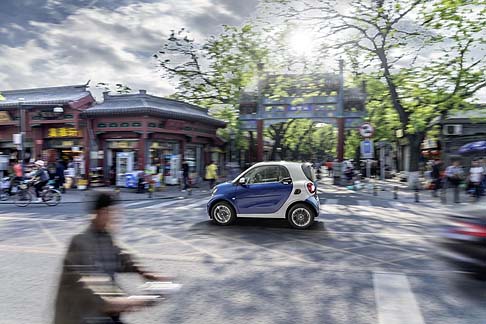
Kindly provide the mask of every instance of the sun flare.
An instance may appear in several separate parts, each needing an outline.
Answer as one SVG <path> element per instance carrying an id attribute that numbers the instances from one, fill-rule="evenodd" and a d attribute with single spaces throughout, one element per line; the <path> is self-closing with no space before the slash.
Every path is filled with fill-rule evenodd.
<path id="1" fill-rule="evenodd" d="M 304 30 L 296 30 L 290 34 L 288 40 L 289 44 L 289 48 L 292 54 L 299 56 L 306 56 L 310 55 L 314 48 L 315 41 L 312 32 Z"/>

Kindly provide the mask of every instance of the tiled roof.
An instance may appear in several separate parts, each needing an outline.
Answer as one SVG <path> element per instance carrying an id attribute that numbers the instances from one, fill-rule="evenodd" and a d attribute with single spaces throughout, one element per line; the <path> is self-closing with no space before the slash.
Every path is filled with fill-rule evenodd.
<path id="1" fill-rule="evenodd" d="M 104 115 L 137 114 L 149 114 L 169 118 L 200 121 L 221 127 L 225 127 L 226 123 L 209 115 L 206 109 L 190 104 L 175 100 L 158 97 L 142 93 L 137 94 L 105 95 L 105 101 L 90 108 L 85 111 L 86 116 L 90 117 Z"/>
<path id="2" fill-rule="evenodd" d="M 71 86 L 52 87 L 28 89 L 0 91 L 5 100 L 0 101 L 0 107 L 17 107 L 19 103 L 19 98 L 23 98 L 22 104 L 28 107 L 29 104 L 64 104 L 76 101 L 90 95 L 90 93 L 87 89 L 87 85 L 75 85 Z"/>

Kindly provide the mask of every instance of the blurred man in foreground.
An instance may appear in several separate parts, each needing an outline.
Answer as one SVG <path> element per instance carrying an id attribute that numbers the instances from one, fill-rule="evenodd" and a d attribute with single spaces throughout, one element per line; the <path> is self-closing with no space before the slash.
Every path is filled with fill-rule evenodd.
<path id="1" fill-rule="evenodd" d="M 55 307 L 55 315 L 54 324 L 74 324 L 89 323 L 86 318 L 103 318 L 99 323 L 121 323 L 120 318 L 121 313 L 135 310 L 150 303 L 146 300 L 128 298 L 116 284 L 115 279 L 115 272 L 134 272 L 138 273 L 148 280 L 162 280 L 167 279 L 145 271 L 135 263 L 130 254 L 124 252 L 113 240 L 111 233 L 111 225 L 116 212 L 113 197 L 107 193 L 100 193 L 95 197 L 92 209 L 94 215 L 88 228 L 83 232 L 73 237 L 65 257 Z"/>

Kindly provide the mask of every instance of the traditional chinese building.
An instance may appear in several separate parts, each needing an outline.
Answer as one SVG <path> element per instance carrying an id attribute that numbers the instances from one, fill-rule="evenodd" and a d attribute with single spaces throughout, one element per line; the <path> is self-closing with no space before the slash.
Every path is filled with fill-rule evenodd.
<path id="1" fill-rule="evenodd" d="M 39 157 L 49 161 L 54 161 L 58 158 L 78 161 L 81 169 L 85 167 L 83 156 L 83 151 L 87 146 L 84 135 L 85 121 L 79 116 L 83 111 L 94 104 L 95 100 L 87 89 L 87 85 L 69 86 L 3 91 L 1 92 L 5 100 L 0 101 L 0 155 L 9 155 L 12 160 L 20 159 L 20 146 L 13 143 L 13 135 L 20 133 L 22 128 L 25 132 L 24 141 L 24 157 L 26 161 Z"/>
<path id="2" fill-rule="evenodd" d="M 26 161 L 40 157 L 49 162 L 61 158 L 78 164 L 77 176 L 85 178 L 97 171 L 102 178 L 102 182 L 120 180 L 120 176 L 130 172 L 149 170 L 171 176 L 166 178 L 168 184 L 176 184 L 182 159 L 188 160 L 193 178 L 200 178 L 203 174 L 205 165 L 212 160 L 223 162 L 221 148 L 225 143 L 216 134 L 217 129 L 227 124 L 208 115 L 207 109 L 178 101 L 149 95 L 144 89 L 135 94 L 111 95 L 104 93 L 104 101 L 98 105 L 85 85 L 69 86 L 6 91 L 1 91 L 6 100 L 0 101 L 0 155 L 9 155 L 12 160 L 20 158 L 19 147 L 13 143 L 13 134 L 20 133 L 21 118 L 25 130 L 24 155 Z"/>
<path id="3" fill-rule="evenodd" d="M 121 186 L 120 174 L 124 174 L 128 170 L 146 170 L 150 168 L 160 169 L 153 171 L 164 173 L 166 184 L 177 184 L 177 172 L 180 168 L 181 160 L 186 159 L 190 166 L 192 177 L 201 177 L 204 171 L 204 166 L 212 160 L 221 161 L 221 157 L 218 153 L 224 143 L 216 134 L 217 129 L 227 124 L 208 115 L 207 109 L 179 101 L 148 95 L 145 90 L 141 90 L 136 94 L 110 95 L 104 92 L 104 101 L 86 110 L 83 116 L 87 119 L 87 131 L 93 151 L 91 155 L 93 159 L 91 165 L 96 166 L 103 169 L 105 175 L 111 174 L 113 184 L 115 176 Z"/>

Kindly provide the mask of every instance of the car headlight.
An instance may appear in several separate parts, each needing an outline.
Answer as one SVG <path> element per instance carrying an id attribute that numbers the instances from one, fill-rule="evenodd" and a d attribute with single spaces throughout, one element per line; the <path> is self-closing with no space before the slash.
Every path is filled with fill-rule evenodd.
<path id="1" fill-rule="evenodd" d="M 213 197 L 215 195 L 218 189 L 216 188 L 218 187 L 216 187 L 212 189 L 211 194 Z"/>

